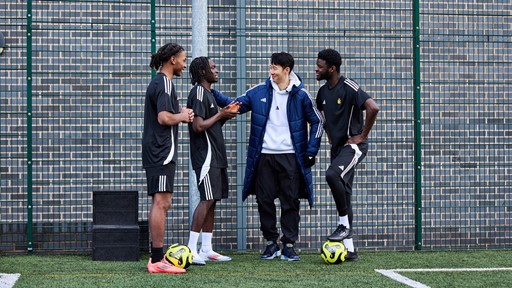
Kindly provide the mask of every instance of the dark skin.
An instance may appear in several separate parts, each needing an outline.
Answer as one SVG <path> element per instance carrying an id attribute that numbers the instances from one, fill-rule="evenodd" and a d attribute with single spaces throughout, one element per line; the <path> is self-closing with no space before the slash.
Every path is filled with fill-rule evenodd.
<path id="1" fill-rule="evenodd" d="M 358 144 L 362 143 L 368 139 L 368 136 L 376 120 L 379 111 L 379 107 L 374 100 L 370 98 L 365 101 L 364 105 L 366 113 L 365 122 L 362 133 L 358 135 L 352 137 L 347 140 L 346 144 Z M 342 75 L 339 71 L 337 71 L 336 66 L 328 64 L 325 60 L 321 59 L 317 59 L 315 71 L 316 73 L 316 77 L 318 81 L 325 80 L 327 81 L 327 85 L 332 88 L 336 86 Z M 327 128 L 325 133 L 329 136 L 329 132 Z M 331 143 L 330 136 L 329 139 L 329 143 Z"/>
<path id="2" fill-rule="evenodd" d="M 191 230 L 195 232 L 212 232 L 214 224 L 214 212 L 217 200 L 201 200 L 198 204 L 194 212 Z M 224 122 L 234 117 L 239 113 L 238 111 L 241 103 L 233 102 L 221 109 L 212 117 L 206 120 L 199 116 L 195 116 L 192 123 L 193 130 L 197 133 L 201 133 L 213 126 L 216 122 L 220 121 Z M 212 60 L 209 60 L 210 68 L 210 73 L 206 73 L 204 77 L 199 84 L 209 91 L 211 91 L 212 84 L 217 82 L 219 72 L 215 64 Z"/>
<path id="3" fill-rule="evenodd" d="M 155 193 L 152 198 L 152 202 L 149 214 L 149 220 L 151 239 L 154 247 L 163 247 L 165 231 L 165 225 L 167 214 L 172 202 L 172 193 L 165 192 L 167 193 Z M 186 123 L 194 121 L 194 114 L 192 109 L 182 108 L 180 112 L 175 114 L 166 111 L 158 112 L 158 124 L 171 126 L 176 125 L 182 122 Z M 181 76 L 183 71 L 186 67 L 186 55 L 185 51 L 181 51 L 164 63 L 160 69 L 160 72 L 165 74 L 168 78 L 172 80 L 174 76 Z"/>
<path id="4" fill-rule="evenodd" d="M 195 116 L 192 124 L 193 130 L 197 133 L 203 132 L 209 128 L 218 121 L 225 121 L 231 119 L 237 115 L 239 108 L 241 104 L 236 102 L 232 102 L 227 106 L 219 110 L 219 112 L 214 116 L 206 120 L 199 116 Z M 200 83 L 203 87 L 209 91 L 211 91 L 213 83 L 216 83 L 218 80 L 218 76 L 219 72 L 215 64 L 212 60 L 209 60 L 210 68 L 211 69 L 210 73 L 206 73 L 205 76 Z"/>
<path id="5" fill-rule="evenodd" d="M 186 67 L 186 52 L 182 51 L 172 57 L 166 62 L 162 64 L 164 65 L 160 68 L 160 72 L 165 74 L 168 78 L 172 80 L 174 76 L 181 76 L 183 71 Z M 167 111 L 162 111 L 158 113 L 158 120 L 159 124 L 171 126 L 179 124 L 181 122 L 185 123 L 190 122 L 194 119 L 194 114 L 192 110 L 185 107 L 181 109 L 180 113 L 174 114 Z"/>

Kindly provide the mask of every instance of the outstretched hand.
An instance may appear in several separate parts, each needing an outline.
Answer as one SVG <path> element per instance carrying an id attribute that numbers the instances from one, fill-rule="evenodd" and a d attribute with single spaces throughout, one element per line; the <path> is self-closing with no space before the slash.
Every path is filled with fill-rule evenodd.
<path id="1" fill-rule="evenodd" d="M 241 104 L 240 102 L 233 101 L 228 105 L 223 108 L 219 111 L 221 114 L 222 119 L 231 119 L 237 115 L 238 113 L 239 115 L 239 111 Z"/>

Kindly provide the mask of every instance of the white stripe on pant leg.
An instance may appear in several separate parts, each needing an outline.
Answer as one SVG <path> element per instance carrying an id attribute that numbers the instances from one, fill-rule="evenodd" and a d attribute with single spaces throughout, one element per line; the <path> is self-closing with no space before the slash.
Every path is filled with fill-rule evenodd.
<path id="1" fill-rule="evenodd" d="M 354 144 L 349 144 L 351 147 L 355 152 L 354 156 L 350 164 L 346 167 L 345 168 L 341 174 L 341 178 L 343 178 L 346 174 L 349 171 L 354 168 L 357 164 L 359 159 L 362 154 L 361 150 L 359 149 L 358 145 Z"/>

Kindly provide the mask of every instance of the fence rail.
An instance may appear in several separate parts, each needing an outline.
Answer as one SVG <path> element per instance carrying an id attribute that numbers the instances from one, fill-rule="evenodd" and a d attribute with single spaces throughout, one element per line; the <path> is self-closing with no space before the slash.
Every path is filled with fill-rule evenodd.
<path id="1" fill-rule="evenodd" d="M 319 1 L 234 1 L 208 0 L 208 52 L 220 68 L 220 80 L 214 88 L 234 97 L 268 77 L 268 60 L 272 52 L 287 51 L 294 55 L 297 71 L 313 98 L 321 84 L 315 80 L 316 52 L 329 47 L 336 48 L 343 56 L 342 74 L 355 80 L 380 104 L 381 112 L 370 136 L 370 151 L 357 173 L 354 188 L 356 248 L 371 250 L 413 250 L 511 248 L 512 124 L 510 93 L 512 89 L 512 5 L 506 1 Z M 149 206 L 141 160 L 140 147 L 145 89 L 152 75 L 148 65 L 151 52 L 166 42 L 177 42 L 192 52 L 192 7 L 189 1 L 6 1 L 1 4 L 0 30 L 6 37 L 6 49 L 0 56 L 0 228 L 0 252 L 39 251 L 89 252 L 92 240 L 92 191 L 139 190 L 139 216 L 141 247 L 147 247 L 147 214 Z M 263 246 L 255 200 L 240 201 L 249 116 L 241 116 L 224 126 L 229 166 L 230 198 L 221 202 L 217 209 L 214 244 L 223 250 L 259 250 Z M 334 204 L 324 177 L 329 160 L 329 144 L 324 139 L 314 172 L 315 206 L 310 210 L 305 202 L 301 204 L 301 229 L 297 246 L 301 249 L 318 249 L 337 220 Z M 168 220 L 167 242 L 186 242 L 189 228 L 188 133 L 183 125 L 180 129 L 179 159 L 173 204 Z M 191 87 L 188 75 L 175 79 L 182 106 Z"/>

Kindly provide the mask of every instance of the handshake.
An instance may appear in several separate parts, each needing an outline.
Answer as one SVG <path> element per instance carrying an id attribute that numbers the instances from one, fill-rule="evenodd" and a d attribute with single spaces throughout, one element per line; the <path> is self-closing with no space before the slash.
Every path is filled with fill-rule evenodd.
<path id="1" fill-rule="evenodd" d="M 228 105 L 224 107 L 219 111 L 221 114 L 221 118 L 227 120 L 227 119 L 231 119 L 237 115 L 239 114 L 239 110 L 241 105 L 243 105 L 240 102 L 234 101 Z"/>

